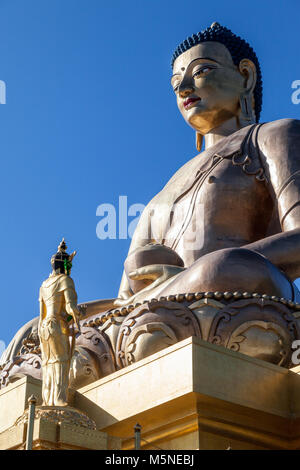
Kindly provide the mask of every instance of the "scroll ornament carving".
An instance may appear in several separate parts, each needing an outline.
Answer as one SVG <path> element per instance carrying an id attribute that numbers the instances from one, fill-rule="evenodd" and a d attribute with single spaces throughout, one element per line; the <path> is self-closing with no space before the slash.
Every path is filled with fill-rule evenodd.
<path id="1" fill-rule="evenodd" d="M 81 333 L 77 335 L 75 350 L 72 360 L 70 372 L 70 386 L 75 389 L 83 386 L 191 336 L 196 336 L 205 341 L 285 367 L 291 367 L 292 342 L 296 339 L 300 339 L 300 305 L 287 300 L 260 294 L 220 292 L 208 292 L 192 294 L 179 294 L 149 301 L 125 308 L 112 310 L 92 317 L 82 322 Z M 0 370 L 0 389 L 22 376 L 29 375 L 41 379 L 41 362 L 38 344 L 30 339 L 24 342 L 19 356 L 17 356 Z"/>
<path id="2" fill-rule="evenodd" d="M 226 305 L 219 302 L 205 299 L 195 304 L 190 306 L 199 320 L 202 330 L 205 334 L 204 339 L 212 343 L 221 345 L 234 351 L 241 352 L 250 356 L 262 359 L 275 364 L 286 367 L 291 367 L 292 342 L 300 337 L 299 323 L 287 305 L 260 297 L 234 301 Z"/>
<path id="3" fill-rule="evenodd" d="M 32 354 L 31 353 L 18 356 L 13 360 L 8 362 L 0 372 L 0 389 L 5 387 L 19 378 L 28 375 L 41 380 L 42 376 L 41 367 L 41 357 L 37 354 Z"/>
<path id="4" fill-rule="evenodd" d="M 120 329 L 116 347 L 116 358 L 118 366 L 121 368 L 159 351 L 168 346 L 191 336 L 196 336 L 201 337 L 201 333 L 198 321 L 193 313 L 186 305 L 166 300 L 154 301 L 154 300 L 144 304 L 136 309 L 126 317 Z"/>

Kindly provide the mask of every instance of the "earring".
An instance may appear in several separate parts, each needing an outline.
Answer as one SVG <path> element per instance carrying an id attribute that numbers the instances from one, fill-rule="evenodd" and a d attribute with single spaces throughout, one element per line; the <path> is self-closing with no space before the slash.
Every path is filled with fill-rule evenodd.
<path id="1" fill-rule="evenodd" d="M 241 111 L 240 119 L 245 122 L 249 124 L 257 122 L 256 121 L 256 119 L 254 111 L 252 105 L 252 92 L 246 91 L 248 92 L 241 93 L 239 98 Z"/>
<path id="2" fill-rule="evenodd" d="M 203 135 L 197 132 L 196 133 L 196 147 L 199 153 L 200 151 L 201 153 L 203 139 Z"/>

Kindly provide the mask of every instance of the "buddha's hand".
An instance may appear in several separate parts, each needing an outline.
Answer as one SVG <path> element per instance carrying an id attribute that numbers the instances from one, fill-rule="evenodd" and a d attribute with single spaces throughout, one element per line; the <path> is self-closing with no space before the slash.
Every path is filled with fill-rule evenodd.
<path id="1" fill-rule="evenodd" d="M 118 298 L 113 304 L 118 307 L 129 305 L 138 302 L 146 300 L 151 300 L 151 298 L 154 298 L 161 289 L 161 285 L 166 281 L 185 270 L 186 268 L 178 266 L 168 265 L 155 264 L 139 268 L 129 274 L 130 279 L 137 280 L 148 280 L 152 281 L 151 284 L 130 297 L 124 298 Z"/>

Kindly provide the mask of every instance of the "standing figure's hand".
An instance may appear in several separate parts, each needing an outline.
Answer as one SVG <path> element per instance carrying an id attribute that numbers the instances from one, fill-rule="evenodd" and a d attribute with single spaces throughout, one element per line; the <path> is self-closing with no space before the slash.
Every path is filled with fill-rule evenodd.
<path id="1" fill-rule="evenodd" d="M 77 330 L 75 333 L 80 332 L 80 328 L 79 319 L 80 313 L 78 309 L 73 307 L 69 304 L 66 305 L 66 310 L 68 314 L 72 316 L 74 324 Z"/>

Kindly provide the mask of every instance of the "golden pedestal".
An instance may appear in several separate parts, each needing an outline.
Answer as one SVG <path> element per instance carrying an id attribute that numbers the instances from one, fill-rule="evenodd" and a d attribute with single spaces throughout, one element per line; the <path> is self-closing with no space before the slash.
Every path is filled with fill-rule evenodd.
<path id="1" fill-rule="evenodd" d="M 132 438 L 134 425 L 138 422 L 142 427 L 142 449 L 228 449 L 300 449 L 300 376 L 296 373 L 298 368 L 288 370 L 209 343 L 195 338 L 191 337 L 81 389 L 75 395 L 75 406 L 87 412 L 96 422 L 100 429 L 123 439 L 123 449 L 133 449 L 134 443 Z"/>
<path id="2" fill-rule="evenodd" d="M 81 434 L 77 431 L 60 425 L 60 437 L 55 439 L 51 426 L 46 429 L 41 421 L 35 420 L 34 443 L 54 443 L 53 448 L 118 448 L 119 440 L 114 441 L 109 436 L 122 438 L 122 449 L 134 449 L 134 427 L 137 422 L 142 426 L 142 449 L 182 450 L 191 449 L 300 449 L 300 384 L 299 367 L 288 370 L 192 337 L 74 392 L 72 406 L 84 412 L 96 423 L 98 440 L 87 430 Z M 19 380 L 0 392 L 0 449 L 19 448 L 24 440 L 25 429 L 14 424 L 24 411 L 28 396 L 32 394 L 39 395 L 40 382 L 27 377 Z"/>
<path id="3" fill-rule="evenodd" d="M 85 413 L 70 406 L 66 407 L 49 407 L 37 406 L 35 410 L 35 415 L 33 433 L 33 450 L 77 450 L 81 449 L 88 450 L 99 450 L 120 449 L 121 442 L 120 439 L 109 436 L 108 433 L 97 430 L 94 422 Z M 0 450 L 14 449 L 15 450 L 24 450 L 26 439 L 28 423 L 28 398 L 33 394 L 36 396 L 38 403 L 41 402 L 41 381 L 29 377 L 25 377 L 18 380 L 6 388 L 0 391 Z"/>

